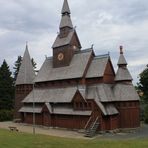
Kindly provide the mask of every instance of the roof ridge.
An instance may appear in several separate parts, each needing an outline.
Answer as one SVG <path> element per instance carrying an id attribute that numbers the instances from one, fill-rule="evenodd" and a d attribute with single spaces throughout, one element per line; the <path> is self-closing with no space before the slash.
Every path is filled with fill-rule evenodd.
<path id="1" fill-rule="evenodd" d="M 94 59 L 105 58 L 109 58 L 110 57 L 109 54 L 101 54 L 103 55 L 98 55 L 94 57 Z"/>
<path id="2" fill-rule="evenodd" d="M 94 51 L 93 50 L 92 48 L 88 48 L 86 49 L 85 49 L 75 52 L 75 54 L 85 53 L 90 51 Z"/>

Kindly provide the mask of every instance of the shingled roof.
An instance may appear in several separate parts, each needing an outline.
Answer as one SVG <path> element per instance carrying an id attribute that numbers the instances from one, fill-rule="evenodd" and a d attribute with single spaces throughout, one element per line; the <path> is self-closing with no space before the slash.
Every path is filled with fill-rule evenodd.
<path id="1" fill-rule="evenodd" d="M 111 102 L 117 99 L 114 98 L 113 89 L 113 85 L 111 84 L 96 84 L 98 85 L 89 86 L 87 89 L 87 96 L 85 96 L 89 99 L 93 99 L 95 94 L 97 94 L 97 97 L 100 102 L 105 102 L 103 103 L 107 102 Z"/>
<path id="2" fill-rule="evenodd" d="M 114 101 L 135 101 L 139 100 L 139 97 L 133 85 L 131 84 L 121 84 L 119 83 L 115 85 L 114 90 L 115 99 L 117 99 Z"/>
<path id="3" fill-rule="evenodd" d="M 69 15 L 66 15 L 62 16 L 62 18 L 60 24 L 60 28 L 67 27 L 73 28 L 72 22 L 70 16 Z"/>
<path id="4" fill-rule="evenodd" d="M 132 81 L 133 80 L 131 75 L 127 68 L 127 63 L 125 58 L 123 54 L 123 50 L 121 45 L 120 50 L 120 56 L 118 62 L 118 69 L 115 77 L 115 81 Z"/>
<path id="5" fill-rule="evenodd" d="M 33 113 L 33 112 L 37 113 L 41 113 L 42 109 L 42 106 L 35 106 L 33 110 L 33 106 L 28 105 L 27 107 L 27 105 L 22 107 L 21 108 L 19 111 L 20 112 Z"/>
<path id="6" fill-rule="evenodd" d="M 67 103 L 71 102 L 73 98 L 77 91 L 77 87 L 68 87 L 66 88 L 62 88 L 46 89 L 33 89 L 35 90 L 31 92 L 23 101 L 25 103 L 31 103 L 35 101 L 37 103 L 46 103 L 44 102 L 53 103 Z"/>
<path id="7" fill-rule="evenodd" d="M 115 77 L 115 81 L 123 81 L 128 80 L 132 81 L 133 80 L 131 75 L 127 68 L 125 67 L 121 67 L 119 68 L 118 69 Z"/>
<path id="8" fill-rule="evenodd" d="M 71 107 L 56 107 L 54 108 L 52 113 L 55 114 L 59 114 L 72 115 L 79 115 L 90 116 L 92 112 L 93 111 L 77 111 L 75 110 Z"/>
<path id="9" fill-rule="evenodd" d="M 120 54 L 120 56 L 117 64 L 120 65 L 127 65 L 126 59 L 125 58 L 123 54 Z"/>
<path id="10" fill-rule="evenodd" d="M 70 11 L 69 7 L 68 2 L 69 1 L 65 0 L 64 1 L 61 13 L 63 14 L 67 13 L 70 14 Z"/>
<path id="11" fill-rule="evenodd" d="M 56 47 L 64 46 L 70 44 L 71 38 L 72 40 L 73 35 L 75 32 L 74 28 L 73 30 L 71 30 L 67 36 L 62 38 L 61 39 L 59 35 L 58 35 L 52 47 L 53 48 L 58 48 Z"/>
<path id="12" fill-rule="evenodd" d="M 16 83 L 16 85 L 25 84 L 33 84 L 33 81 L 35 77 L 35 73 L 33 68 L 31 60 L 28 49 L 28 47 L 26 44 L 26 48 L 23 58 L 19 71 L 16 81 L 15 85 Z"/>
<path id="13" fill-rule="evenodd" d="M 94 58 L 91 63 L 87 73 L 86 78 L 92 78 L 99 77 L 103 77 L 107 63 L 109 59 L 109 56 L 107 55 L 102 56 L 94 57 Z"/>
<path id="14" fill-rule="evenodd" d="M 82 78 L 83 75 L 89 60 L 91 55 L 92 55 L 92 50 L 90 49 L 88 50 L 84 50 L 74 55 L 71 62 L 69 66 L 62 67 L 58 68 L 53 68 L 53 63 L 52 58 L 50 58 L 46 59 L 39 72 L 36 78 L 35 77 L 35 82 L 51 81 L 58 80 L 62 80 L 76 78 Z"/>

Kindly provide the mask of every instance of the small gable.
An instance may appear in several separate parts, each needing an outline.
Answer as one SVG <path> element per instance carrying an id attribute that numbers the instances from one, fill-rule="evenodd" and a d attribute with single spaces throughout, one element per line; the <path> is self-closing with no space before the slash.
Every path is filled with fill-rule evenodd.
<path id="1" fill-rule="evenodd" d="M 74 31 L 74 32 L 71 39 L 70 43 L 73 47 L 74 52 L 75 51 L 79 51 L 81 48 L 81 44 L 77 35 L 76 31 Z"/>
<path id="2" fill-rule="evenodd" d="M 72 102 L 85 102 L 85 98 L 83 98 L 83 97 L 79 91 L 77 91 L 72 100 Z"/>
<path id="3" fill-rule="evenodd" d="M 110 59 L 108 59 L 108 61 L 106 65 L 103 78 L 105 83 L 113 83 L 114 81 L 115 76 L 115 72 L 112 64 Z"/>

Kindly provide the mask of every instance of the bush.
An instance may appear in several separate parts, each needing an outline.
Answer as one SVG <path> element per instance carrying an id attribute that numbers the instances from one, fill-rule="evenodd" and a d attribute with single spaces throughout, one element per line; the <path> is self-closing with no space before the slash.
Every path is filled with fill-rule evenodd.
<path id="1" fill-rule="evenodd" d="M 13 110 L 0 110 L 0 121 L 9 121 L 13 120 Z"/>

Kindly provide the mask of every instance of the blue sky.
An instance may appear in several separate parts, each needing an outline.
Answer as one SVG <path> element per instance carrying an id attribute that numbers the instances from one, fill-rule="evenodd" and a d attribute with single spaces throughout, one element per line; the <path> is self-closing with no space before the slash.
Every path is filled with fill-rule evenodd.
<path id="1" fill-rule="evenodd" d="M 110 52 L 111 58 L 116 71 L 117 67 L 116 65 L 119 55 L 119 46 L 122 45 L 124 46 L 124 53 L 129 65 L 127 65 L 134 79 L 134 83 L 138 82 L 137 76 L 144 68 L 148 62 L 148 0 L 131 0 L 127 1 L 123 0 L 98 0 L 94 1 L 86 0 L 69 0 L 69 3 L 71 11 L 71 16 L 74 26 L 75 26 L 82 45 L 83 49 L 91 47 L 92 44 L 94 44 L 94 49 L 96 54 L 105 54 Z M 47 0 L 0 0 L 0 65 L 5 58 L 12 70 L 13 65 L 18 55 L 23 55 L 25 47 L 25 42 L 28 41 L 29 45 L 29 51 L 32 57 L 34 58 L 38 65 L 38 70 L 42 64 L 44 60 L 46 55 L 51 57 L 52 51 L 51 47 L 55 39 L 57 34 L 61 16 L 61 11 L 63 0 L 53 0 L 55 1 Z"/>

